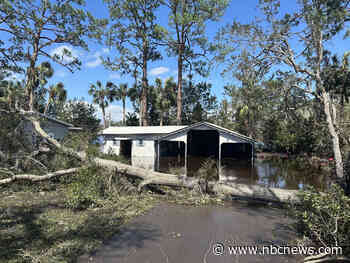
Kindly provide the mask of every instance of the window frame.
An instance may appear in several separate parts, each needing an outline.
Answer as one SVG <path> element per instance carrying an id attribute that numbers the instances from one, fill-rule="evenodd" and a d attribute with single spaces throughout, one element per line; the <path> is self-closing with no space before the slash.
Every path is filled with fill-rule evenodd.
<path id="1" fill-rule="evenodd" d="M 138 139 L 137 142 L 137 146 L 139 147 L 143 147 L 144 145 L 144 139 Z"/>

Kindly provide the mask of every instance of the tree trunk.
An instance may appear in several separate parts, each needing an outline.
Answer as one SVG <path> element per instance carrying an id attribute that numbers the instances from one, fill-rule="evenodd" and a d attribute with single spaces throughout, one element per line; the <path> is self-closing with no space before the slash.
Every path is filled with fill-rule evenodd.
<path id="1" fill-rule="evenodd" d="M 178 81 L 177 100 L 177 125 L 181 125 L 182 107 L 182 82 L 183 56 L 182 58 L 183 50 L 183 45 L 180 45 L 179 49 L 178 60 Z"/>
<path id="2" fill-rule="evenodd" d="M 140 98 L 139 102 L 140 106 L 139 104 L 139 126 L 142 126 L 142 102 Z M 137 66 L 135 66 L 135 68 L 133 72 L 134 79 L 135 83 L 134 86 L 135 84 L 135 90 L 137 91 L 138 84 L 137 81 Z"/>
<path id="3" fill-rule="evenodd" d="M 140 98 L 140 104 L 139 108 L 140 106 L 139 113 L 140 111 L 139 118 L 139 126 L 142 126 L 143 120 L 143 112 L 142 114 L 143 109 L 142 105 L 142 101 Z"/>
<path id="4" fill-rule="evenodd" d="M 107 123 L 105 114 L 105 110 L 104 106 L 101 107 L 103 118 L 104 124 L 104 128 L 107 128 Z"/>
<path id="5" fill-rule="evenodd" d="M 122 99 L 123 107 L 123 125 L 125 125 L 126 121 L 126 111 L 125 106 L 126 108 L 125 103 L 125 98 Z"/>
<path id="6" fill-rule="evenodd" d="M 44 115 L 46 115 L 49 107 L 50 102 L 50 98 L 48 98 L 48 100 L 45 106 L 44 113 Z"/>
<path id="7" fill-rule="evenodd" d="M 342 178 L 344 177 L 343 164 L 341 150 L 340 151 L 339 137 L 335 128 L 334 121 L 333 119 L 332 121 L 331 108 L 331 103 L 332 103 L 328 92 L 324 90 L 322 90 L 322 94 L 324 109 L 325 115 L 326 113 L 326 118 L 328 126 L 328 128 L 332 138 L 334 157 L 336 164 L 336 173 L 337 177 Z"/>
<path id="8" fill-rule="evenodd" d="M 48 180 L 53 178 L 56 177 L 72 174 L 76 173 L 81 168 L 69 168 L 71 169 L 62 170 L 46 174 L 47 175 L 41 175 L 23 174 L 15 175 L 11 177 L 4 179 L 0 180 L 0 185 L 7 184 L 17 181 L 22 180 L 30 181 L 35 182 Z"/>
<path id="9" fill-rule="evenodd" d="M 28 69 L 27 74 L 27 84 L 26 86 L 27 94 L 29 97 L 29 109 L 30 111 L 34 111 L 34 92 L 35 74 L 35 62 L 33 61 L 31 61 L 30 66 Z"/>
<path id="10" fill-rule="evenodd" d="M 39 37 L 41 36 L 38 36 L 34 39 L 33 44 L 33 54 L 30 59 L 30 67 L 29 65 L 27 76 L 28 76 L 27 85 L 26 89 L 29 96 L 29 109 L 30 111 L 34 111 L 34 96 L 35 80 L 36 76 L 35 67 L 38 56 L 39 48 Z"/>
<path id="11" fill-rule="evenodd" d="M 163 126 L 163 112 L 161 112 L 160 115 L 160 126 Z"/>
<path id="12" fill-rule="evenodd" d="M 142 124 L 143 126 L 147 126 L 148 124 L 147 107 L 148 109 L 147 100 L 148 93 L 147 91 L 148 87 L 147 78 L 147 51 L 148 47 L 146 42 L 144 42 L 143 62 L 143 68 L 142 87 L 142 105 L 143 111 L 142 109 L 143 120 Z"/>

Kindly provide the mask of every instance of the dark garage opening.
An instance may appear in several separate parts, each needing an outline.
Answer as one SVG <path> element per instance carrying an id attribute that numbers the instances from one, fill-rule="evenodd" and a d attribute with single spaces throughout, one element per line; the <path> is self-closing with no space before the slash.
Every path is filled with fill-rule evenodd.
<path id="1" fill-rule="evenodd" d="M 190 130 L 187 135 L 188 152 L 187 153 L 187 176 L 195 176 L 197 172 L 200 168 L 204 161 L 211 158 L 217 161 L 219 158 L 219 133 L 214 130 Z"/>
<path id="2" fill-rule="evenodd" d="M 251 160 L 252 154 L 252 145 L 248 143 L 222 143 L 221 148 L 221 158 L 222 160 L 226 158 L 226 159 L 245 160 Z"/>
<path id="3" fill-rule="evenodd" d="M 185 148 L 186 144 L 184 142 L 176 141 L 160 141 L 159 150 L 159 166 L 158 171 L 163 172 L 167 172 L 175 174 L 185 174 Z"/>
<path id="4" fill-rule="evenodd" d="M 120 143 L 120 155 L 129 160 L 131 160 L 132 143 L 132 140 L 121 140 Z"/>
<path id="5" fill-rule="evenodd" d="M 252 159 L 252 143 L 222 143 L 221 146 L 221 178 L 233 178 L 236 182 L 241 183 L 251 182 L 252 181 L 257 180 L 257 174 L 253 166 Z"/>

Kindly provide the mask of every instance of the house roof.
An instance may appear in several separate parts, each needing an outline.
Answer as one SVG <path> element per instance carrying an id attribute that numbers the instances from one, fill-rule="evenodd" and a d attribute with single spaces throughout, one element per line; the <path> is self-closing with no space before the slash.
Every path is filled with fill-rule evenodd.
<path id="1" fill-rule="evenodd" d="M 177 130 L 165 135 L 161 136 L 156 139 L 161 140 L 167 139 L 167 138 L 177 134 L 177 133 L 181 133 L 201 126 L 206 126 L 206 127 L 221 131 L 221 132 L 235 136 L 243 140 L 251 142 L 256 142 L 255 140 L 251 138 L 223 127 L 207 122 L 199 122 L 189 126 L 185 126 L 184 128 Z"/>
<path id="2" fill-rule="evenodd" d="M 57 119 L 44 114 L 39 112 L 36 112 L 32 111 L 31 114 L 35 116 L 36 114 L 39 117 L 43 118 L 50 121 L 55 122 L 59 124 L 63 125 L 70 128 L 71 129 L 79 129 L 79 127 L 73 127 L 75 126 L 71 124 L 64 121 L 60 120 Z"/>
<path id="3" fill-rule="evenodd" d="M 180 130 L 188 126 L 127 126 L 119 127 L 113 126 L 115 127 L 110 127 L 103 130 L 100 134 L 103 135 L 142 135 L 140 134 L 148 135 L 152 135 L 150 134 L 157 135 L 168 134 L 178 130 Z"/>
<path id="4" fill-rule="evenodd" d="M 44 118 L 50 121 L 55 122 L 68 127 L 73 127 L 73 125 L 71 124 L 57 119 L 41 113 L 37 112 L 35 113 L 39 115 L 39 116 Z"/>
<path id="5" fill-rule="evenodd" d="M 164 140 L 170 137 L 179 133 L 185 132 L 198 127 L 203 126 L 220 131 L 224 133 L 232 135 L 237 137 L 245 141 L 254 142 L 256 141 L 249 137 L 217 125 L 207 122 L 200 122 L 187 126 L 134 126 L 114 127 L 110 127 L 103 130 L 100 134 L 103 135 L 146 135 L 153 135 L 154 138 L 158 140 Z"/>

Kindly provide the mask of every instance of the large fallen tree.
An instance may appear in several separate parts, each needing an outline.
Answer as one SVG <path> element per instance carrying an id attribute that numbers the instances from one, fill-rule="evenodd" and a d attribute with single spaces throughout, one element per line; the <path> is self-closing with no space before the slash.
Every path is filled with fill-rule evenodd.
<path id="1" fill-rule="evenodd" d="M 79 152 L 62 145 L 56 140 L 52 138 L 41 128 L 38 115 L 35 112 L 21 111 L 20 114 L 32 123 L 37 133 L 44 138 L 58 149 L 62 151 L 66 154 L 73 155 L 84 162 L 88 161 L 93 162 L 100 166 L 113 170 L 117 169 L 118 171 L 127 176 L 137 177 L 142 180 L 138 186 L 139 190 L 143 187 L 150 184 L 181 187 L 192 189 L 200 184 L 200 180 L 196 178 L 192 178 L 170 174 L 162 173 L 131 166 L 126 164 L 111 160 L 104 159 L 97 157 L 88 158 L 87 154 L 84 152 Z M 288 190 L 264 187 L 256 185 L 248 185 L 232 183 L 214 182 L 209 182 L 209 186 L 212 191 L 217 194 L 231 195 L 239 197 L 259 199 L 268 201 L 287 202 L 291 201 L 298 202 L 297 191 L 295 190 Z M 0 180 L 0 184 L 7 184 L 19 180 L 39 181 L 48 180 L 54 177 L 71 174 L 73 174 L 78 171 L 78 168 L 71 168 L 71 169 L 53 172 L 41 176 L 37 175 L 13 174 L 12 177 Z"/>

